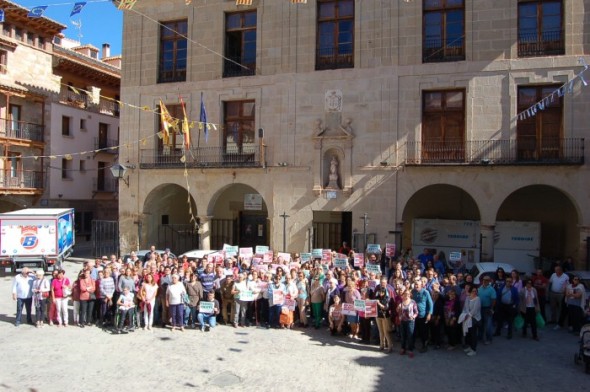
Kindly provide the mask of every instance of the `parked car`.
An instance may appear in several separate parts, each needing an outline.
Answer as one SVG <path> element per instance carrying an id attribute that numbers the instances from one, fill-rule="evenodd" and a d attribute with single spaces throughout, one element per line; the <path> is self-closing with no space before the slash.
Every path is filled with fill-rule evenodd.
<path id="1" fill-rule="evenodd" d="M 482 283 L 484 277 L 487 276 L 491 277 L 493 281 L 495 278 L 497 268 L 503 268 L 507 275 L 509 275 L 511 271 L 515 269 L 511 264 L 504 263 L 488 262 L 483 262 L 481 263 L 474 263 L 472 267 L 469 271 L 469 273 L 473 278 L 474 284 L 479 285 Z"/>
<path id="2" fill-rule="evenodd" d="M 189 251 L 188 251 L 180 255 L 178 258 L 182 260 L 185 255 L 189 259 L 187 260 L 192 261 L 205 258 L 210 254 L 218 252 L 217 250 L 202 250 L 197 249 Z"/>
<path id="3" fill-rule="evenodd" d="M 139 250 L 135 252 L 139 260 L 143 262 L 146 255 L 146 254 L 150 252 L 150 249 L 146 249 L 144 250 Z M 130 254 L 127 254 L 122 258 L 123 262 L 127 262 L 130 258 Z M 156 250 L 157 253 L 161 255 L 165 253 L 165 250 Z M 176 257 L 173 253 L 169 252 L 170 257 L 176 258 Z"/>

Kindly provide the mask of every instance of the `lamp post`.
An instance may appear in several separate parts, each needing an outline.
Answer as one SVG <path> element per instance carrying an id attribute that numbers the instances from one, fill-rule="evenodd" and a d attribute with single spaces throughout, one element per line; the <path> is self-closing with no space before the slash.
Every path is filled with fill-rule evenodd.
<path id="1" fill-rule="evenodd" d="M 368 214 L 365 212 L 361 218 L 359 218 L 364 220 L 363 232 L 364 240 L 364 247 L 363 254 L 366 250 L 367 246 L 367 228 L 369 217 L 368 219 Z"/>
<path id="2" fill-rule="evenodd" d="M 286 215 L 286 214 L 285 210 L 282 215 L 279 216 L 283 218 L 283 252 L 287 251 L 286 250 L 286 221 L 288 217 L 289 219 L 289 215 Z"/>

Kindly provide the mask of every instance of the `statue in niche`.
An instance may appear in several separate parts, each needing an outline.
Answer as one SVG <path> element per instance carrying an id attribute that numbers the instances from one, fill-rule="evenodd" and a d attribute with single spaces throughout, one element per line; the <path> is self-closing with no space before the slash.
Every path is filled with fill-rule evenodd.
<path id="1" fill-rule="evenodd" d="M 329 181 L 327 187 L 327 189 L 340 189 L 338 182 L 339 177 L 338 174 L 338 168 L 339 164 L 338 159 L 336 155 L 333 155 L 330 162 L 330 168 L 328 177 Z"/>

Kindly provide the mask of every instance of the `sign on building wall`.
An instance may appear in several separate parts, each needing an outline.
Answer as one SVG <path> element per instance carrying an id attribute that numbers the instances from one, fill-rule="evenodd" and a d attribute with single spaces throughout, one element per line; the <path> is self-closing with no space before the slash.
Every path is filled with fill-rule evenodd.
<path id="1" fill-rule="evenodd" d="M 261 211 L 262 209 L 262 196 L 259 194 L 245 194 L 244 197 L 244 210 L 250 210 Z"/>

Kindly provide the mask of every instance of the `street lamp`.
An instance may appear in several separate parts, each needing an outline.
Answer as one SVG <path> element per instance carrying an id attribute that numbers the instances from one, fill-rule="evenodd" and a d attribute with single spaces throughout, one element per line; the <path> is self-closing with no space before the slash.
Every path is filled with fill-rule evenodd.
<path id="1" fill-rule="evenodd" d="M 124 165 L 119 163 L 116 163 L 110 167 L 110 170 L 114 178 L 121 179 L 123 180 L 125 184 L 129 187 L 129 176 L 125 177 L 128 171 L 128 169 L 135 169 L 135 165 L 131 164 L 127 164 L 127 166 Z"/>
<path id="2" fill-rule="evenodd" d="M 286 221 L 289 216 L 288 214 L 287 216 L 285 210 L 282 215 L 279 216 L 283 218 L 283 252 L 287 251 L 286 250 Z"/>
<path id="3" fill-rule="evenodd" d="M 359 219 L 363 219 L 364 221 L 364 227 L 363 231 L 364 239 L 364 247 L 363 254 L 366 250 L 367 246 L 367 228 L 369 217 L 368 219 L 368 214 L 365 212 L 363 216 Z"/>

